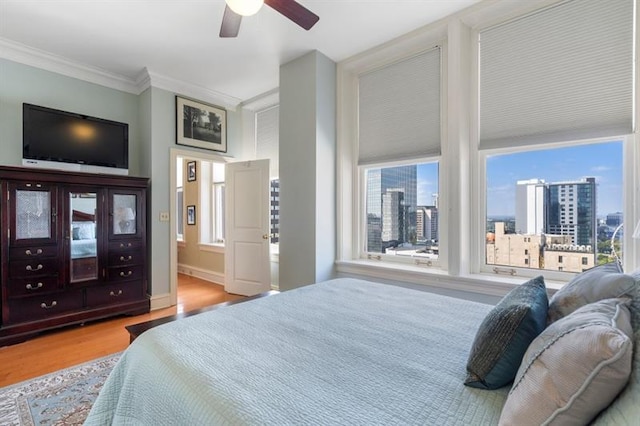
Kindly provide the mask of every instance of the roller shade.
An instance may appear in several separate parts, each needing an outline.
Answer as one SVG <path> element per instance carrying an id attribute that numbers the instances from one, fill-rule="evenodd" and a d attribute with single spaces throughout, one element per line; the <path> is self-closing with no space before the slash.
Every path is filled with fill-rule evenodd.
<path id="1" fill-rule="evenodd" d="M 436 48 L 407 59 L 359 76 L 359 135 L 359 149 L 358 164 L 367 164 L 440 155 L 441 77 L 441 58 L 440 48 Z"/>
<path id="2" fill-rule="evenodd" d="M 279 106 L 274 106 L 256 113 L 256 159 L 270 159 L 270 178 L 279 177 Z"/>
<path id="3" fill-rule="evenodd" d="M 480 32 L 480 148 L 502 148 L 540 143 L 629 134 L 633 131 L 633 21 L 634 9 L 632 0 L 573 0 L 556 5 Z"/>

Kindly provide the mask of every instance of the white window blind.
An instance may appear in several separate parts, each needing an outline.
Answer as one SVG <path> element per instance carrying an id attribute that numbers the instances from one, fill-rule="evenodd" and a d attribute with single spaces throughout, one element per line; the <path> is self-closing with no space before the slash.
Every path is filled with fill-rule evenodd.
<path id="1" fill-rule="evenodd" d="M 362 165 L 406 159 L 440 155 L 441 77 L 440 48 L 436 48 L 407 59 L 364 74 L 359 77 L 359 152 L 358 163 Z"/>
<path id="2" fill-rule="evenodd" d="M 279 176 L 279 106 L 274 106 L 261 111 L 256 112 L 256 159 L 270 159 L 270 174 L 271 178 L 275 178 Z"/>
<path id="3" fill-rule="evenodd" d="M 573 140 L 627 134 L 633 132 L 633 0 L 572 0 L 557 5 L 485 30 L 480 32 L 480 148 L 509 147 L 556 141 Z"/>

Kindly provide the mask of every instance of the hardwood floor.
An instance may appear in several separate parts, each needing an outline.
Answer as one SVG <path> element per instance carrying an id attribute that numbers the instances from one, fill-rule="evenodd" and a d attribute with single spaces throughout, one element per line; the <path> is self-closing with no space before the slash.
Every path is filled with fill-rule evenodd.
<path id="1" fill-rule="evenodd" d="M 0 348 L 0 387 L 12 384 L 124 350 L 129 345 L 129 335 L 124 327 L 128 325 L 189 311 L 211 305 L 242 298 L 241 296 L 225 293 L 223 286 L 185 275 L 178 275 L 178 304 L 174 307 L 153 311 L 147 314 L 135 316 L 122 316 L 111 319 L 89 323 L 83 326 L 71 326 L 46 333 L 22 343 Z"/>

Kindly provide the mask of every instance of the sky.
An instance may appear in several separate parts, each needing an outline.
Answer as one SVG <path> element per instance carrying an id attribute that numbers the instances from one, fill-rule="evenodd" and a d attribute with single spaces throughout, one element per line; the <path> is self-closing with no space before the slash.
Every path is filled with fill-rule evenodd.
<path id="1" fill-rule="evenodd" d="M 623 145 L 621 141 L 605 143 L 591 144 L 572 147 L 533 151 L 488 157 L 487 162 L 487 216 L 515 216 L 515 189 L 517 180 L 541 179 L 549 183 L 578 180 L 587 177 L 594 177 L 596 181 L 596 207 L 598 216 L 603 217 L 610 213 L 622 211 L 622 173 Z"/>
<path id="2" fill-rule="evenodd" d="M 573 147 L 549 149 L 493 156 L 487 158 L 487 216 L 515 216 L 515 190 L 517 180 L 542 179 L 549 183 L 576 180 L 586 177 L 596 178 L 597 216 L 603 217 L 610 213 L 622 211 L 622 171 L 623 145 L 621 141 L 605 143 L 590 144 Z M 433 205 L 433 194 L 438 192 L 438 163 L 418 164 L 417 173 L 417 205 Z"/>

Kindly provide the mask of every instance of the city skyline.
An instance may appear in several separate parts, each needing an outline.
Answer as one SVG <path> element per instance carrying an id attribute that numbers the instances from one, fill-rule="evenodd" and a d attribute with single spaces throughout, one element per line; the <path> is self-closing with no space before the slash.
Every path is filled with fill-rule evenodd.
<path id="1" fill-rule="evenodd" d="M 610 213 L 622 211 L 622 141 L 611 142 L 568 147 L 493 156 L 487 158 L 487 217 L 515 216 L 516 202 L 516 182 L 520 180 L 541 179 L 547 182 L 558 182 L 578 180 L 590 176 L 596 177 L 597 188 L 597 216 L 603 217 Z"/>

